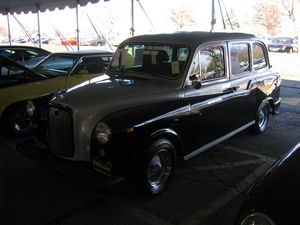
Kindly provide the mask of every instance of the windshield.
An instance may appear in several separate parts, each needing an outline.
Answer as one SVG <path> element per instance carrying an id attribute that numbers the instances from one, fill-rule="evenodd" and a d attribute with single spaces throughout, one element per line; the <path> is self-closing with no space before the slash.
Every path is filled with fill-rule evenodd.
<path id="1" fill-rule="evenodd" d="M 76 64 L 79 58 L 80 57 L 72 56 L 63 56 L 53 55 L 49 57 L 36 67 L 35 66 L 34 70 L 44 75 L 49 76 L 60 76 L 68 74 Z"/>
<path id="2" fill-rule="evenodd" d="M 177 46 L 156 45 L 134 44 L 128 44 L 123 47 L 118 49 L 115 54 L 113 61 L 109 69 L 110 72 L 133 73 L 138 75 L 136 76 L 142 76 L 149 75 L 157 77 L 164 77 L 170 79 L 175 79 L 179 77 L 182 73 L 185 67 L 189 54 L 189 49 L 185 47 Z"/>

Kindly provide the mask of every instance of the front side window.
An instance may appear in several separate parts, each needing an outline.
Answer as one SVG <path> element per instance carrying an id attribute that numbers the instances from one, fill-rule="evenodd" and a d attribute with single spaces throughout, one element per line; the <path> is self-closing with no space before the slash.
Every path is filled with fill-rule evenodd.
<path id="1" fill-rule="evenodd" d="M 60 76 L 68 74 L 72 69 L 74 67 L 78 60 L 78 57 L 74 56 L 61 56 L 53 55 L 51 56 L 45 60 L 35 68 L 35 71 L 47 76 Z"/>
<path id="2" fill-rule="evenodd" d="M 113 61 L 109 69 L 109 72 L 117 72 L 134 74 L 137 76 L 141 76 L 148 75 L 156 77 L 162 77 L 170 79 L 174 79 L 178 78 L 182 74 L 188 60 L 189 54 L 189 49 L 185 47 L 180 46 L 158 45 L 134 44 L 128 44 L 117 50 L 113 59 Z"/>
<path id="3" fill-rule="evenodd" d="M 264 49 L 262 45 L 257 43 L 254 43 L 253 46 L 253 64 L 254 70 L 258 70 L 266 67 L 267 66 L 267 62 Z"/>
<path id="4" fill-rule="evenodd" d="M 200 68 L 201 80 L 203 81 L 212 80 L 225 77 L 225 69 L 224 56 L 224 52 L 223 47 L 209 47 L 205 48 L 200 51 Z"/>
<path id="5" fill-rule="evenodd" d="M 217 79 L 223 78 L 227 75 L 225 73 L 225 69 L 224 48 L 221 46 L 213 46 L 211 47 L 207 47 L 202 49 L 197 53 L 196 54 L 194 59 L 191 65 L 191 71 L 190 75 L 192 76 L 196 76 L 199 80 L 204 81 L 209 81 Z"/>
<path id="6" fill-rule="evenodd" d="M 236 43 L 238 44 L 233 44 L 230 46 L 231 70 L 232 74 L 235 75 L 242 74 L 242 73 L 250 71 L 250 64 L 249 49 L 249 45 L 246 43 Z"/>

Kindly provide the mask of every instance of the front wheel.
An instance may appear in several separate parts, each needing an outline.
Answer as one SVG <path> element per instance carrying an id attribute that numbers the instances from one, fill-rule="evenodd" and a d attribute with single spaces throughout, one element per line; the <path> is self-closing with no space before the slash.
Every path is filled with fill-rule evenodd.
<path id="1" fill-rule="evenodd" d="M 23 135 L 28 134 L 31 132 L 32 132 L 34 126 L 33 125 L 32 119 L 28 116 L 26 111 L 26 107 L 24 104 L 20 104 L 20 105 L 13 107 L 8 111 L 4 117 L 5 123 L 6 123 L 6 127 L 10 130 L 12 134 L 17 135 Z"/>
<path id="2" fill-rule="evenodd" d="M 173 175 L 175 163 L 175 149 L 172 143 L 166 139 L 161 139 L 154 142 L 147 151 L 141 158 L 135 171 L 136 175 L 134 178 L 138 189 L 148 194 L 152 194 L 153 195 L 161 193 L 165 188 L 168 184 L 172 175 Z"/>
<path id="3" fill-rule="evenodd" d="M 262 102 L 260 106 L 257 111 L 256 116 L 255 123 L 251 128 L 250 130 L 254 133 L 257 134 L 263 133 L 267 128 L 268 121 L 269 119 L 270 107 L 268 103 L 266 102 Z"/>

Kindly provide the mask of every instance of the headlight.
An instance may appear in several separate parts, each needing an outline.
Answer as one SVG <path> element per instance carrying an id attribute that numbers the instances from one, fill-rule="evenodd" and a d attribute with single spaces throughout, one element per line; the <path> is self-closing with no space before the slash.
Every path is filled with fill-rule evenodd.
<path id="1" fill-rule="evenodd" d="M 101 144 L 105 144 L 109 142 L 111 137 L 111 131 L 107 124 L 103 123 L 104 122 L 99 122 L 101 123 L 98 123 L 95 129 L 94 134 L 97 141 Z"/>
<path id="2" fill-rule="evenodd" d="M 241 223 L 241 225 L 276 225 L 274 221 L 268 216 L 262 213 L 253 213 L 245 217 Z"/>
<path id="3" fill-rule="evenodd" d="M 35 107 L 34 103 L 31 101 L 27 101 L 26 108 L 26 112 L 29 117 L 32 117 L 34 114 L 36 108 Z"/>

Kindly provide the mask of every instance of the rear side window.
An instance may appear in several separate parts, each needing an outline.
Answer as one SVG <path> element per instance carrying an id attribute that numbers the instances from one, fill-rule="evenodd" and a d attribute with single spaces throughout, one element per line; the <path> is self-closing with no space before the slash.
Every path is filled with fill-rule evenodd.
<path id="1" fill-rule="evenodd" d="M 264 47 L 260 44 L 258 43 L 254 43 L 253 46 L 253 64 L 254 70 L 258 70 L 267 67 L 267 62 L 265 54 Z"/>
<path id="2" fill-rule="evenodd" d="M 233 75 L 237 75 L 250 71 L 250 64 L 249 49 L 249 45 L 246 43 L 238 43 L 236 44 L 232 44 L 230 48 L 231 68 L 231 72 Z"/>

